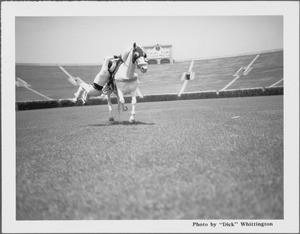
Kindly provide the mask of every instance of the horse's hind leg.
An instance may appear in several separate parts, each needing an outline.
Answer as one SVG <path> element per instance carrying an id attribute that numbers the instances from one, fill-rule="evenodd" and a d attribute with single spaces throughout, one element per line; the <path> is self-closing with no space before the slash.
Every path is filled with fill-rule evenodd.
<path id="1" fill-rule="evenodd" d="M 137 101 L 136 100 L 136 95 L 134 91 L 131 95 L 132 95 L 132 99 L 131 104 L 132 102 L 132 108 L 131 115 L 129 119 L 130 124 L 131 123 L 134 123 L 135 121 L 135 106 Z"/>
<path id="2" fill-rule="evenodd" d="M 70 100 L 73 102 L 77 102 L 77 101 L 81 96 L 83 103 L 84 104 L 85 104 L 89 98 L 90 94 L 89 94 L 91 91 L 91 89 L 90 85 L 82 81 L 80 85 L 79 86 L 78 90 L 75 94 L 74 92 L 75 97 L 72 99 Z"/>
<path id="3" fill-rule="evenodd" d="M 122 107 L 122 111 L 126 111 L 129 109 L 127 108 L 129 107 L 125 106 L 125 100 L 122 92 L 118 89 L 117 92 L 119 102 L 120 100 L 120 104 Z"/>
<path id="4" fill-rule="evenodd" d="M 74 98 L 71 98 L 70 100 L 75 103 L 76 103 L 78 99 L 82 96 L 83 96 L 83 95 L 85 91 L 82 85 L 79 85 L 79 87 L 76 93 L 74 93 Z"/>

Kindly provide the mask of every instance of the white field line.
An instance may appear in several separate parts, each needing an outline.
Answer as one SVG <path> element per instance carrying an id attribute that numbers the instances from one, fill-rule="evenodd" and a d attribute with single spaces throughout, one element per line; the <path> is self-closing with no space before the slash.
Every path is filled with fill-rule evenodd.
<path id="1" fill-rule="evenodd" d="M 247 67 L 246 67 L 244 72 L 246 72 L 252 65 L 259 56 L 259 53 L 250 63 Z"/>
<path id="2" fill-rule="evenodd" d="M 65 74 L 71 78 L 73 78 L 73 76 L 66 71 L 62 66 L 59 66 L 59 67 Z"/>
<path id="3" fill-rule="evenodd" d="M 278 81 L 270 86 L 268 87 L 274 87 L 275 86 L 282 81 L 284 80 L 282 79 Z"/>
<path id="4" fill-rule="evenodd" d="M 24 86 L 24 87 L 33 92 L 47 99 L 48 100 L 54 100 L 38 92 L 27 86 Z"/>
<path id="5" fill-rule="evenodd" d="M 243 68 L 242 66 L 233 76 L 238 76 L 238 75 Z"/>
<path id="6" fill-rule="evenodd" d="M 231 85 L 239 78 L 241 77 L 238 75 L 237 76 L 238 72 L 243 68 L 241 68 L 232 76 L 236 76 L 236 78 L 235 78 L 228 84 L 223 88 L 219 91 L 224 91 L 226 89 Z M 244 72 L 244 74 L 247 73 L 247 70 L 248 72 L 251 66 L 259 56 L 259 53 L 250 63 L 245 69 Z"/>
<path id="7" fill-rule="evenodd" d="M 179 98 L 180 97 L 184 90 L 187 84 L 188 80 L 185 80 L 182 87 L 181 88 L 178 94 Z"/>
<path id="8" fill-rule="evenodd" d="M 178 94 L 179 98 L 181 95 L 184 91 L 184 90 L 186 87 L 188 80 L 184 80 L 184 82 Z M 192 63 L 190 64 L 188 72 L 191 73 L 192 71 L 192 69 L 194 64 L 194 60 L 190 62 Z M 181 78 L 182 79 L 185 73 L 184 73 Z"/>
<path id="9" fill-rule="evenodd" d="M 193 62 L 192 60 L 188 71 L 191 72 L 192 72 L 192 70 L 194 63 L 194 59 Z"/>
<path id="10" fill-rule="evenodd" d="M 186 75 L 185 71 L 182 75 L 180 80 L 185 80 L 185 73 Z"/>
<path id="11" fill-rule="evenodd" d="M 19 87 L 23 87 L 32 86 L 30 85 L 26 82 L 18 77 L 17 78 L 16 85 Z"/>
<path id="12" fill-rule="evenodd" d="M 141 98 L 145 98 L 144 97 L 140 90 L 139 89 L 138 87 L 136 90 L 137 95 Z"/>
<path id="13" fill-rule="evenodd" d="M 47 99 L 48 100 L 54 100 L 40 93 L 29 87 L 30 85 L 28 83 L 21 79 L 17 77 L 17 81 L 19 85 L 19 87 L 23 87 L 43 97 Z"/>
<path id="14" fill-rule="evenodd" d="M 248 69 L 243 72 L 244 77 L 245 76 L 248 75 L 253 68 L 254 67 L 249 67 Z"/>
<path id="15" fill-rule="evenodd" d="M 78 77 L 76 78 L 77 80 L 76 80 L 75 79 L 72 75 L 65 70 L 62 66 L 59 66 L 60 69 L 68 76 L 69 76 L 68 81 L 75 86 L 78 86 L 78 82 L 77 79 L 78 81 L 79 80 L 80 83 L 81 81 L 82 80 Z"/>
<path id="16" fill-rule="evenodd" d="M 240 76 L 238 76 L 235 78 L 223 88 L 219 91 L 224 91 L 226 89 L 236 81 Z"/>

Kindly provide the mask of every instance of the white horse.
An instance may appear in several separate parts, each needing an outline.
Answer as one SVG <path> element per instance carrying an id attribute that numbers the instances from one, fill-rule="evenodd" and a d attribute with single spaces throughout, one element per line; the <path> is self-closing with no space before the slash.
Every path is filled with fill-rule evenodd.
<path id="1" fill-rule="evenodd" d="M 147 70 L 146 53 L 142 49 L 142 48 L 138 46 L 134 43 L 132 48 L 122 53 L 122 58 L 123 62 L 116 71 L 113 78 L 113 84 L 114 90 L 110 89 L 107 90 L 107 94 L 109 111 L 109 121 L 114 121 L 112 105 L 110 94 L 115 93 L 117 97 L 118 104 L 119 122 L 121 122 L 121 113 L 120 115 L 121 105 L 124 111 L 124 105 L 125 101 L 124 99 L 124 95 L 130 94 L 132 98 L 131 102 L 132 106 L 131 115 L 129 119 L 130 124 L 135 122 L 135 113 L 136 97 L 138 94 L 138 74 L 135 72 L 137 69 L 146 74 Z"/>

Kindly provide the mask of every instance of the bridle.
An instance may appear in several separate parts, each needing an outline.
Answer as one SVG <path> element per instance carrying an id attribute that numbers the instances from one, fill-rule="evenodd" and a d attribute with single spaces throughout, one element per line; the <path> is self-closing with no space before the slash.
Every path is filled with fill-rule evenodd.
<path id="1" fill-rule="evenodd" d="M 133 52 L 132 61 L 133 63 L 137 63 L 135 62 L 141 57 L 143 57 L 145 61 L 145 63 L 143 64 L 136 64 L 139 69 L 142 66 L 147 65 L 146 58 L 147 60 L 147 55 L 140 47 L 136 47 L 135 49 L 134 47 L 132 54 Z"/>
<path id="2" fill-rule="evenodd" d="M 147 55 L 141 48 L 137 47 L 134 49 L 133 50 L 132 62 L 134 65 L 135 63 L 137 67 L 139 70 L 142 66 L 147 65 L 148 65 L 147 61 L 146 57 L 147 59 Z M 138 58 L 141 58 L 139 57 L 144 57 L 145 63 L 141 64 L 137 64 L 136 62 Z M 123 64 L 124 65 L 127 67 L 129 67 L 129 65 L 127 65 L 124 61 Z M 142 54 L 140 53 L 138 52 L 142 52 Z"/>

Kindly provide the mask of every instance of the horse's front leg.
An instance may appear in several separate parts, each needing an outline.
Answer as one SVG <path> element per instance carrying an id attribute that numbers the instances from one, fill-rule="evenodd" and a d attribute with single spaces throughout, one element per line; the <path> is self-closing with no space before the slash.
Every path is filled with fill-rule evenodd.
<path id="1" fill-rule="evenodd" d="M 117 98 L 118 106 L 118 110 L 119 122 L 121 122 L 121 105 L 122 105 L 119 99 L 119 97 Z"/>
<path id="2" fill-rule="evenodd" d="M 135 106 L 137 101 L 136 100 L 136 93 L 134 92 L 131 93 L 132 99 L 131 104 L 132 102 L 132 108 L 131 115 L 129 119 L 129 121 L 130 123 L 134 123 L 135 121 Z"/>
<path id="3" fill-rule="evenodd" d="M 111 93 L 112 92 L 108 93 L 107 94 L 108 99 L 107 99 L 109 111 L 109 121 L 112 122 L 114 121 L 113 111 L 112 107 L 111 96 L 110 98 Z"/>
<path id="4" fill-rule="evenodd" d="M 118 96 L 117 94 L 118 98 L 117 96 L 118 104 L 118 110 L 119 118 L 119 122 L 121 122 L 121 107 L 122 105 L 122 110 L 124 110 L 124 104 L 125 102 L 123 94 L 120 90 L 121 89 L 117 89 L 117 92 Z"/>

